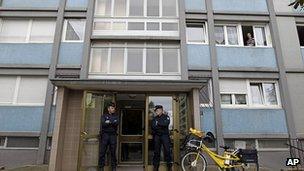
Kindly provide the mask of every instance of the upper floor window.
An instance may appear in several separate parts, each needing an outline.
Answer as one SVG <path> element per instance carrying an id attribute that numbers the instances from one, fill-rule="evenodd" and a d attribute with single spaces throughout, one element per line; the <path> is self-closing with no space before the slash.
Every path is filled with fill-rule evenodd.
<path id="1" fill-rule="evenodd" d="M 301 48 L 302 47 L 304 46 L 304 26 L 300 25 L 298 25 L 297 28 L 298 36 Z"/>
<path id="2" fill-rule="evenodd" d="M 53 42 L 55 30 L 55 20 L 32 19 L 28 20 L 20 19 L 3 19 L 1 20 L 0 21 L 0 42 L 3 43 L 48 43 Z"/>
<path id="3" fill-rule="evenodd" d="M 68 19 L 66 20 L 65 20 L 63 32 L 63 41 L 68 42 L 82 42 L 84 38 L 85 26 L 85 19 Z"/>
<path id="4" fill-rule="evenodd" d="M 207 42 L 207 34 L 205 26 L 205 24 L 196 25 L 192 24 L 187 24 L 186 33 L 186 37 L 188 45 L 189 44 L 206 44 Z"/>
<path id="5" fill-rule="evenodd" d="M 7 105 L 44 105 L 47 83 L 47 78 L 45 77 L 39 77 L 19 76 L 4 76 L 0 77 L 0 104 Z"/>
<path id="6" fill-rule="evenodd" d="M 121 75 L 148 75 L 152 76 L 161 75 L 180 75 L 180 59 L 179 48 L 178 44 L 152 43 L 113 43 L 96 43 L 92 48 L 90 67 L 90 75 L 94 74 Z"/>
<path id="7" fill-rule="evenodd" d="M 247 80 L 243 80 L 233 79 L 231 80 L 225 79 L 220 80 L 220 85 L 221 103 L 223 107 L 279 107 L 280 103 L 277 82 L 275 81 L 263 81 Z"/>
<path id="8" fill-rule="evenodd" d="M 98 0 L 96 1 L 95 16 L 116 17 L 128 17 L 126 16 L 135 17 L 177 17 L 178 15 L 178 9 L 177 0 Z"/>
<path id="9" fill-rule="evenodd" d="M 217 45 L 228 46 L 239 46 L 264 47 L 271 46 L 271 44 L 270 33 L 267 25 L 257 25 L 251 26 L 236 24 L 231 24 L 227 25 L 215 25 L 215 40 Z"/>

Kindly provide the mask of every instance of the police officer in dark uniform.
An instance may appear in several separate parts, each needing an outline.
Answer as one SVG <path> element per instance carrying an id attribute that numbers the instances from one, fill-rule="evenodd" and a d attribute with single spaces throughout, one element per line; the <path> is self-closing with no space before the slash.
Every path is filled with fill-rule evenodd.
<path id="1" fill-rule="evenodd" d="M 116 109 L 115 103 L 110 102 L 107 106 L 108 113 L 103 114 L 101 117 L 101 127 L 100 138 L 99 157 L 99 167 L 101 171 L 105 170 L 104 169 L 105 163 L 105 158 L 108 146 L 110 147 L 111 157 L 111 161 L 112 171 L 116 171 L 117 161 L 116 155 L 117 135 L 117 130 L 119 123 L 119 117 L 115 112 L 115 107 Z"/>
<path id="2" fill-rule="evenodd" d="M 154 109 L 156 115 L 153 119 L 152 122 L 152 131 L 154 147 L 154 152 L 153 161 L 154 171 L 158 171 L 160 160 L 161 145 L 163 147 L 165 159 L 167 163 L 167 167 L 169 171 L 173 170 L 172 169 L 172 166 L 171 145 L 169 134 L 169 130 L 170 118 L 167 114 L 164 114 L 163 107 L 160 105 L 156 105 Z"/>

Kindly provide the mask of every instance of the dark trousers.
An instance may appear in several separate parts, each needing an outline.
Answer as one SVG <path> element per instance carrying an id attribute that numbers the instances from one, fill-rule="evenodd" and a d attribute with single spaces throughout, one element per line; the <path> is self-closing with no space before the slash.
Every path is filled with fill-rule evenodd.
<path id="1" fill-rule="evenodd" d="M 104 167 L 105 165 L 105 159 L 108 147 L 109 146 L 110 146 L 111 158 L 111 165 L 112 167 L 116 167 L 117 165 L 116 150 L 117 140 L 117 136 L 116 134 L 104 133 L 101 136 L 99 150 L 99 165 L 100 167 Z"/>
<path id="2" fill-rule="evenodd" d="M 161 146 L 163 146 L 163 150 L 166 163 L 167 161 L 167 166 L 170 167 L 172 166 L 171 146 L 171 143 L 169 135 L 155 135 L 153 136 L 154 148 L 153 165 L 156 168 L 160 167 L 159 166 L 160 160 Z"/>

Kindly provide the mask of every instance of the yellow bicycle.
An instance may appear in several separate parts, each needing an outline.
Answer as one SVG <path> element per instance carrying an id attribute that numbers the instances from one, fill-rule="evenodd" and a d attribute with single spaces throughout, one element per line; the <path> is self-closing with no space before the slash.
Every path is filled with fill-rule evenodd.
<path id="1" fill-rule="evenodd" d="M 254 150 L 244 149 L 238 149 L 230 151 L 228 146 L 221 146 L 224 150 L 224 154 L 222 155 L 217 154 L 208 148 L 204 143 L 207 142 L 211 143 L 215 141 L 214 135 L 209 131 L 206 135 L 204 132 L 190 128 L 190 134 L 186 137 L 185 144 L 185 148 L 189 149 L 183 157 L 181 163 L 183 171 L 205 171 L 207 166 L 207 162 L 203 152 L 209 156 L 214 162 L 220 170 L 233 170 L 236 168 L 248 168 L 250 163 L 255 163 L 258 171 L 258 165 L 257 150 L 253 149 Z M 188 139 L 192 134 L 195 138 Z"/>

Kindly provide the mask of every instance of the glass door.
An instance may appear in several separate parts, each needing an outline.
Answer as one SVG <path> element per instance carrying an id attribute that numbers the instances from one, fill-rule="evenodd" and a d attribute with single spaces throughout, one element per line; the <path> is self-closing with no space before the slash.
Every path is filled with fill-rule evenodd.
<path id="1" fill-rule="evenodd" d="M 97 170 L 99 154 L 99 141 L 100 121 L 101 115 L 107 110 L 106 105 L 110 102 L 115 102 L 114 95 L 110 93 L 94 92 L 89 92 L 85 91 L 83 99 L 83 112 L 81 122 L 80 142 L 79 145 L 78 167 L 78 171 L 93 171 Z"/>
<path id="2" fill-rule="evenodd" d="M 132 165 L 143 165 L 143 161 L 144 157 L 143 155 L 144 145 L 143 141 L 144 139 L 144 110 L 142 109 L 121 109 L 120 112 L 121 116 L 119 140 L 120 147 L 119 150 L 119 163 L 121 164 Z"/>
<path id="3" fill-rule="evenodd" d="M 153 143 L 151 126 L 152 120 L 155 115 L 154 108 L 155 105 L 162 105 L 165 113 L 170 117 L 170 122 L 169 127 L 171 142 L 172 151 L 173 167 L 174 170 L 178 170 L 179 156 L 179 136 L 178 131 L 179 131 L 178 108 L 178 99 L 176 95 L 148 95 L 146 98 L 146 115 L 145 126 L 146 124 L 145 131 L 146 136 L 145 140 L 145 144 L 147 144 L 145 147 L 145 159 L 146 170 L 153 170 L 153 166 L 152 162 L 153 158 L 154 147 Z M 161 157 L 160 170 L 166 170 L 166 164 L 164 160 L 163 151 L 162 149 L 161 153 Z"/>

